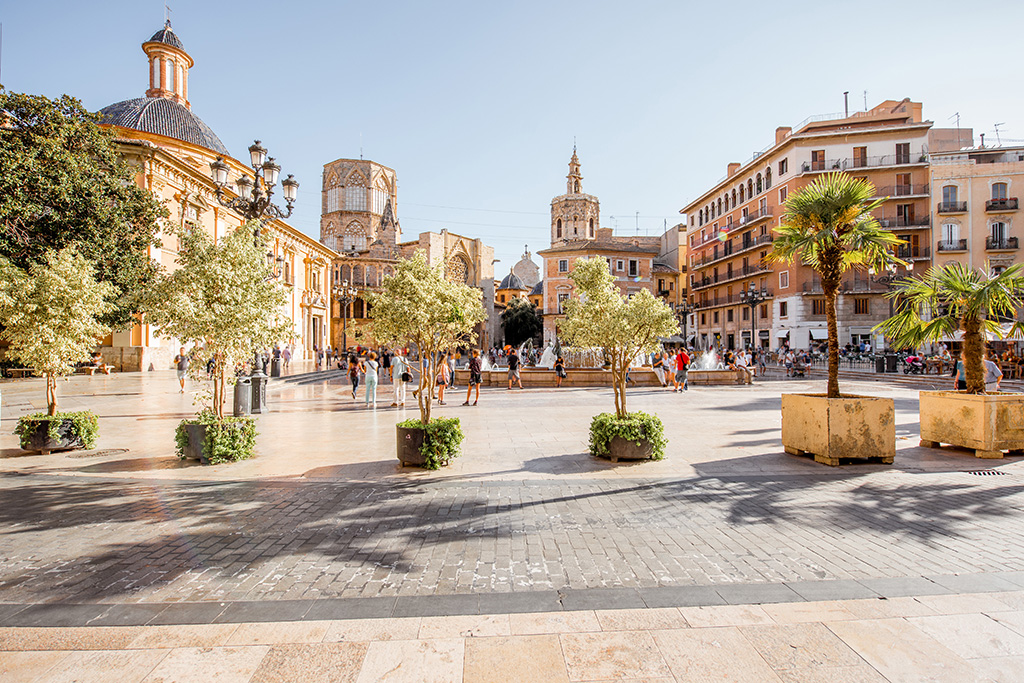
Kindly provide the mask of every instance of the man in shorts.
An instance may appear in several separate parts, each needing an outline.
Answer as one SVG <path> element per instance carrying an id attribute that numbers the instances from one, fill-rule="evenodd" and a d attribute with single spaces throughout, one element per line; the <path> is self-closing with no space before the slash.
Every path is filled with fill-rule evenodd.
<path id="1" fill-rule="evenodd" d="M 514 348 L 510 350 L 508 357 L 508 389 L 511 390 L 514 380 L 518 385 L 519 389 L 523 388 L 521 383 L 520 368 L 520 360 Z"/>
<path id="2" fill-rule="evenodd" d="M 673 392 L 688 391 L 688 366 L 690 362 L 690 357 L 684 348 L 681 347 L 675 359 L 675 374 L 673 380 Z"/>
<path id="3" fill-rule="evenodd" d="M 480 355 L 478 350 L 474 349 L 468 364 L 469 374 L 469 382 L 466 400 L 463 405 L 470 405 L 476 406 L 479 399 L 479 389 L 482 382 L 482 365 Z M 475 386 L 476 396 L 472 404 L 470 404 L 470 396 Z"/>
<path id="4" fill-rule="evenodd" d="M 180 347 L 179 354 L 175 356 L 173 361 L 175 364 L 177 377 L 180 387 L 179 393 L 185 393 L 185 384 L 189 363 L 189 359 L 186 353 L 185 347 Z"/>

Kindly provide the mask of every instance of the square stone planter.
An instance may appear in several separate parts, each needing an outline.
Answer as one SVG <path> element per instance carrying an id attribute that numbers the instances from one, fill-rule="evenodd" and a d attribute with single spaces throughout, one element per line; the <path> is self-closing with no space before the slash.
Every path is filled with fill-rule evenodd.
<path id="1" fill-rule="evenodd" d="M 841 460 L 872 460 L 891 465 L 895 455 L 895 421 L 894 400 L 886 398 L 846 395 L 837 399 L 828 399 L 825 394 L 782 394 L 782 441 L 786 452 L 795 455 L 813 455 L 815 461 L 837 467 Z"/>
<path id="2" fill-rule="evenodd" d="M 937 447 L 943 443 L 975 451 L 976 458 L 1002 458 L 1004 450 L 1016 455 L 1024 454 L 1024 394 L 1003 393 L 979 395 L 955 391 L 921 391 L 920 396 L 920 423 L 921 445 L 925 447 Z"/>

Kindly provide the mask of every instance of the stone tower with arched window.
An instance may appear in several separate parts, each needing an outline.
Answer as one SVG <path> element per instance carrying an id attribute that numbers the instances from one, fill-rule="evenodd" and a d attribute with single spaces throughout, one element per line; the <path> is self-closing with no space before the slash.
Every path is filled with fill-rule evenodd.
<path id="1" fill-rule="evenodd" d="M 358 254 L 368 252 L 374 244 L 394 250 L 401 236 L 397 216 L 397 184 L 394 170 L 372 161 L 349 159 L 340 159 L 324 165 L 322 197 L 321 242 L 341 253 Z"/>
<path id="2" fill-rule="evenodd" d="M 553 198 L 551 202 L 551 246 L 571 241 L 594 239 L 600 226 L 599 203 L 597 197 L 583 193 L 583 177 L 575 146 L 569 165 L 569 172 L 567 179 L 566 193 Z"/>

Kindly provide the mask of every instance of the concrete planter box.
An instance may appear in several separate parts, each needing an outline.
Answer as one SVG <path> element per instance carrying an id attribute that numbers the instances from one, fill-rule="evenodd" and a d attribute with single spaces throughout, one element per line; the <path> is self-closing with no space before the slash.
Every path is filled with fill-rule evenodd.
<path id="1" fill-rule="evenodd" d="M 204 444 L 206 437 L 207 429 L 207 425 L 201 424 L 185 424 L 185 430 L 188 440 L 184 448 L 184 455 L 185 459 L 198 460 L 202 464 L 209 464 L 204 452 Z"/>
<path id="2" fill-rule="evenodd" d="M 30 427 L 27 438 L 22 440 L 22 449 L 30 451 L 37 451 L 43 455 L 48 455 L 55 451 L 62 451 L 80 449 L 84 448 L 84 444 L 78 436 L 72 435 L 73 421 L 66 419 L 61 421 L 57 429 L 58 435 L 56 439 L 49 437 L 49 420 L 25 420 Z"/>
<path id="3" fill-rule="evenodd" d="M 892 464 L 895 454 L 895 427 L 894 400 L 885 398 L 847 395 L 837 399 L 829 399 L 823 394 L 782 394 L 782 441 L 786 452 L 795 455 L 813 455 L 816 462 L 838 467 L 841 459 L 877 460 L 885 464 Z"/>
<path id="4" fill-rule="evenodd" d="M 397 457 L 403 467 L 408 465 L 421 466 L 425 463 L 425 458 L 421 452 L 421 448 L 424 440 L 425 430 L 418 428 L 408 428 L 396 426 L 397 434 Z"/>
<path id="5" fill-rule="evenodd" d="M 920 396 L 920 423 L 921 445 L 925 447 L 937 447 L 943 443 L 975 451 L 976 458 L 1002 458 L 1004 450 L 1016 455 L 1024 454 L 1024 394 L 995 394 L 977 395 L 954 391 L 921 391 Z"/>
<path id="6" fill-rule="evenodd" d="M 642 440 L 638 443 L 615 435 L 608 443 L 608 452 L 607 457 L 614 463 L 620 460 L 651 460 L 654 446 L 652 442 L 646 440 Z"/>

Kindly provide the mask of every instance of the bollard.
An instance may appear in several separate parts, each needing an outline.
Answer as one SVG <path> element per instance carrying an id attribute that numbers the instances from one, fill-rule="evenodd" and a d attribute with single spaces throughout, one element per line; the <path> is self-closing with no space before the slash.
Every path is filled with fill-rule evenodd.
<path id="1" fill-rule="evenodd" d="M 268 379 L 265 375 L 260 374 L 252 376 L 249 380 L 251 384 L 251 414 L 260 414 L 267 412 L 266 391 L 266 386 Z"/>

